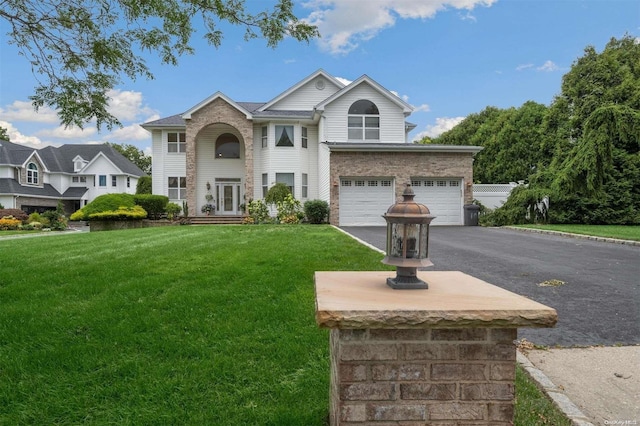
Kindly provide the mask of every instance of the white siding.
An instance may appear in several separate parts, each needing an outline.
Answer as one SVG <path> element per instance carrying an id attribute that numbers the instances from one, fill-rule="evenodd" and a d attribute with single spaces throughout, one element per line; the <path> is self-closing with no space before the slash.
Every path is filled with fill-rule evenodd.
<path id="1" fill-rule="evenodd" d="M 337 92 L 340 89 L 334 83 L 320 76 L 312 80 L 277 102 L 268 109 L 275 110 L 311 110 L 317 105 Z M 320 80 L 324 82 L 324 88 L 319 90 L 316 86 L 316 82 Z"/>
<path id="2" fill-rule="evenodd" d="M 87 177 L 87 187 L 89 188 L 88 199 L 92 200 L 101 195 L 111 193 L 116 193 L 120 192 L 117 187 L 111 187 L 111 175 L 122 173 L 108 160 L 102 156 L 98 156 L 94 162 L 84 170 L 84 173 L 95 176 L 95 186 L 93 186 L 93 178 L 90 176 Z M 99 175 L 106 175 L 106 186 L 103 187 L 99 186 Z"/>
<path id="3" fill-rule="evenodd" d="M 318 198 L 318 136 L 317 127 L 293 122 L 278 122 L 277 125 L 290 125 L 294 127 L 294 147 L 275 147 L 275 124 L 271 123 L 268 126 L 268 148 L 261 148 L 261 127 L 265 124 L 254 125 L 254 199 L 262 199 L 262 174 L 268 173 L 268 186 L 271 187 L 275 183 L 276 173 L 294 173 L 295 198 L 303 202 L 307 200 Z M 308 196 L 302 199 L 302 173 L 308 174 Z M 302 127 L 307 127 L 308 148 L 302 148 L 301 143 Z"/>
<path id="4" fill-rule="evenodd" d="M 186 153 L 168 153 L 168 149 L 166 141 L 168 132 L 184 132 L 184 129 L 172 129 L 167 131 L 154 130 L 152 134 L 152 156 L 153 160 L 152 177 L 152 193 L 158 195 L 163 195 L 168 196 L 168 185 L 167 178 L 171 176 L 186 177 Z"/>
<path id="5" fill-rule="evenodd" d="M 350 107 L 356 100 L 367 99 L 376 104 L 380 114 L 380 140 L 370 142 L 395 143 L 404 143 L 406 138 L 405 129 L 405 119 L 403 111 L 400 107 L 381 94 L 365 82 L 337 99 L 326 106 L 324 114 L 326 118 L 326 134 L 324 140 L 332 142 L 347 142 L 347 123 L 348 111 Z"/>
<path id="6" fill-rule="evenodd" d="M 330 150 L 325 144 L 319 144 L 318 153 L 318 199 L 326 201 L 328 204 L 330 201 L 330 189 L 331 185 L 330 178 Z"/>
<path id="7" fill-rule="evenodd" d="M 0 196 L 0 205 L 5 206 L 3 207 L 9 209 L 11 208 L 15 208 L 14 197 L 12 196 Z"/>
<path id="8" fill-rule="evenodd" d="M 6 166 L 0 166 L 0 178 L 14 178 L 15 174 L 14 170 L 16 170 L 12 167 Z"/>

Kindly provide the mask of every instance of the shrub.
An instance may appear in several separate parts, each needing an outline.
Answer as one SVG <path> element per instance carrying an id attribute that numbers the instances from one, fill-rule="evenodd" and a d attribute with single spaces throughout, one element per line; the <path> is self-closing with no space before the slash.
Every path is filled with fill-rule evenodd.
<path id="1" fill-rule="evenodd" d="M 23 211 L 19 209 L 0 209 L 0 218 L 11 216 L 12 218 L 20 220 L 22 222 L 26 222 L 28 219 L 28 215 Z"/>
<path id="2" fill-rule="evenodd" d="M 252 200 L 249 202 L 248 209 L 249 217 L 251 218 L 251 222 L 247 221 L 244 223 L 258 224 L 268 222 L 270 218 L 268 208 L 266 204 L 263 200 Z"/>
<path id="3" fill-rule="evenodd" d="M 14 218 L 13 216 L 8 215 L 0 219 L 0 230 L 15 230 L 19 229 L 23 222 L 19 219 Z"/>
<path id="4" fill-rule="evenodd" d="M 63 203 L 59 200 L 56 210 L 49 210 L 43 213 L 43 215 L 49 222 L 49 226 L 52 230 L 61 231 L 66 230 L 67 226 L 67 219 L 64 213 Z"/>
<path id="5" fill-rule="evenodd" d="M 29 215 L 28 219 L 28 223 L 34 225 L 32 224 L 37 223 L 41 226 L 39 227 L 45 226 L 49 226 L 49 222 L 47 218 L 43 216 L 39 213 L 38 212 L 34 212 Z"/>
<path id="6" fill-rule="evenodd" d="M 329 206 L 327 202 L 322 200 L 310 200 L 304 203 L 304 212 L 307 219 L 310 223 L 315 224 L 319 224 L 324 223 L 327 218 L 329 214 Z"/>
<path id="7" fill-rule="evenodd" d="M 122 206 L 115 210 L 109 211 L 100 212 L 91 214 L 89 217 L 90 220 L 111 221 L 141 220 L 147 217 L 147 213 L 141 206 L 138 205 L 131 207 Z"/>
<path id="8" fill-rule="evenodd" d="M 134 196 L 134 202 L 145 210 L 152 219 L 158 219 L 164 212 L 169 200 L 167 196 L 160 195 L 146 194 L 138 194 Z"/>
<path id="9" fill-rule="evenodd" d="M 287 185 L 283 183 L 277 183 L 269 189 L 266 196 L 264 201 L 265 201 L 267 205 L 277 205 L 278 202 L 283 202 L 288 195 L 291 195 L 291 191 Z"/>
<path id="10" fill-rule="evenodd" d="M 137 183 L 136 190 L 136 194 L 152 194 L 152 180 L 151 176 L 144 176 L 140 177 Z"/>
<path id="11" fill-rule="evenodd" d="M 278 220 L 282 223 L 293 224 L 299 223 L 304 216 L 301 205 L 300 201 L 296 199 L 289 193 L 283 201 L 277 203 L 277 209 L 278 213 L 277 216 Z"/>
<path id="12" fill-rule="evenodd" d="M 43 224 L 39 222 L 35 221 L 30 221 L 29 223 L 25 224 L 22 225 L 21 229 L 24 230 L 39 230 L 43 228 Z"/>
<path id="13" fill-rule="evenodd" d="M 89 220 L 89 215 L 106 211 L 117 210 L 120 206 L 131 207 L 135 206 L 134 196 L 130 194 L 106 194 L 97 197 L 93 201 L 71 215 L 70 219 L 74 221 L 79 220 Z"/>
<path id="14" fill-rule="evenodd" d="M 180 213 L 182 209 L 178 204 L 174 203 L 168 203 L 166 207 L 165 208 L 165 212 L 167 213 L 167 217 L 169 220 L 173 220 L 175 216 L 179 214 Z"/>

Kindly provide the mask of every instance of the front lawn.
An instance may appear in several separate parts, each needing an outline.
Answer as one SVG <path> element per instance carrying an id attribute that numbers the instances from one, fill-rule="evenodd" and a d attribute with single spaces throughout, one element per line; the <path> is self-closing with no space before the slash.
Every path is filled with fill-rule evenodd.
<path id="1" fill-rule="evenodd" d="M 621 239 L 640 241 L 640 226 L 608 225 L 565 225 L 553 224 L 551 225 L 516 225 L 520 227 L 548 230 L 563 232 L 603 237 Z"/>
<path id="2" fill-rule="evenodd" d="M 382 256 L 327 226 L 189 226 L 61 235 L 56 238 L 35 238 L 0 241 L 0 424 L 65 424 L 324 425 L 328 414 L 329 370 L 328 332 L 317 327 L 314 317 L 313 271 L 321 270 L 383 270 Z M 527 424 L 536 425 L 537 414 L 533 411 Z"/>

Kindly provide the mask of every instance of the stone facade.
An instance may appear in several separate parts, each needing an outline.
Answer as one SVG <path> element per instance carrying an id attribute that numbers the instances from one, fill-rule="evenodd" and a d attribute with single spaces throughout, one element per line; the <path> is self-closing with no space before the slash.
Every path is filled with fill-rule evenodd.
<path id="1" fill-rule="evenodd" d="M 395 192 L 399 201 L 405 184 L 410 182 L 411 178 L 428 177 L 462 178 L 464 183 L 464 204 L 471 203 L 473 198 L 472 186 L 473 178 L 473 154 L 469 153 L 408 152 L 368 152 L 354 151 L 350 152 L 338 151 L 332 151 L 330 157 L 330 174 L 331 178 L 330 211 L 331 224 L 339 226 L 340 182 L 340 177 L 389 177 L 395 179 Z"/>
<path id="2" fill-rule="evenodd" d="M 467 424 L 492 426 L 511 425 L 513 420 L 516 347 L 513 342 L 517 336 L 517 328 L 478 328 L 434 329 L 331 329 L 332 374 L 331 385 L 331 425 L 386 425 L 401 421 L 403 425 L 448 425 Z"/>
<path id="3" fill-rule="evenodd" d="M 235 128 L 241 134 L 245 155 L 245 194 L 253 194 L 253 126 L 251 121 L 247 119 L 246 115 L 230 104 L 220 98 L 216 98 L 210 103 L 202 107 L 192 114 L 191 119 L 186 120 L 186 162 L 187 196 L 190 216 L 196 216 L 196 189 L 197 181 L 196 158 L 196 147 L 199 133 L 208 126 L 219 124 L 226 124 Z"/>

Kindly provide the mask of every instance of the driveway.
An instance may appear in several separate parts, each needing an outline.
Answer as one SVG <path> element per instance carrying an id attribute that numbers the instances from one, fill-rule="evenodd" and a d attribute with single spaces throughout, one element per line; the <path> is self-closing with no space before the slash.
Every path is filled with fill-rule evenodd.
<path id="1" fill-rule="evenodd" d="M 530 233 L 507 229 L 478 227 L 435 227 L 430 227 L 429 256 L 435 266 L 430 270 L 458 270 L 557 309 L 559 321 L 554 329 L 520 329 L 519 336 L 540 345 L 576 346 L 630 344 L 640 344 L 640 247 L 559 236 Z M 385 249 L 385 227 L 343 227 L 345 231 L 381 249 Z M 558 280 L 565 283 L 559 286 L 543 286 L 539 284 L 551 280 Z"/>

